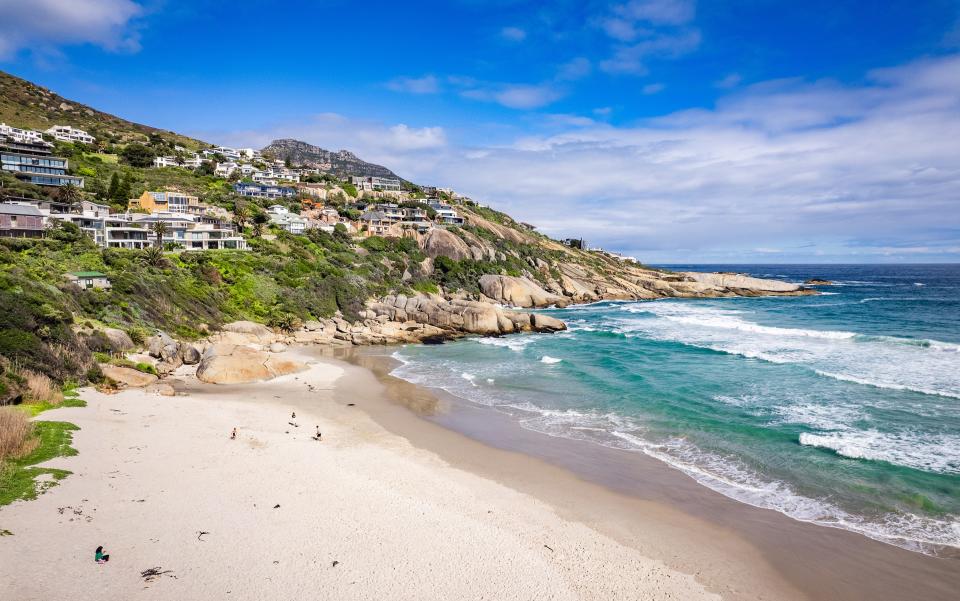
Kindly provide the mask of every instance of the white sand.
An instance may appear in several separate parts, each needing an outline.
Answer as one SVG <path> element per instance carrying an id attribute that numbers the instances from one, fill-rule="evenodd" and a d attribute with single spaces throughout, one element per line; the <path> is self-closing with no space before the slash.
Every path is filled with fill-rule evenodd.
<path id="1" fill-rule="evenodd" d="M 261 599 L 603 599 L 712 599 L 696 581 L 577 522 L 567 521 L 537 499 L 442 462 L 439 458 L 382 429 L 357 409 L 332 403 L 330 390 L 342 369 L 318 362 L 307 372 L 260 384 L 168 398 L 133 390 L 110 396 L 85 389 L 86 408 L 64 408 L 42 414 L 42 419 L 71 421 L 82 428 L 73 438 L 80 455 L 48 463 L 75 473 L 38 499 L 0 508 L 0 525 L 15 535 L 0 537 L 0 600 Z M 283 398 L 315 397 L 318 409 L 309 415 L 299 409 L 296 421 Z M 139 574 L 152 566 L 171 571 L 148 583 Z M 108 564 L 96 565 L 92 555 L 99 544 L 112 556 Z M 319 424 L 325 441 L 310 439 Z M 228 439 L 233 426 L 239 427 L 239 440 Z"/>

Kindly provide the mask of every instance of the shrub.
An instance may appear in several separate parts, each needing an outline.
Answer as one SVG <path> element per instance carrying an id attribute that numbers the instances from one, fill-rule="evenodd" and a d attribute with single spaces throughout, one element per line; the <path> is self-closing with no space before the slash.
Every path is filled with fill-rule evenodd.
<path id="1" fill-rule="evenodd" d="M 138 371 L 154 375 L 158 375 L 158 373 L 154 366 L 144 362 L 137 362 L 133 367 Z"/>
<path id="2" fill-rule="evenodd" d="M 36 448 L 38 442 L 33 435 L 33 425 L 25 412 L 11 407 L 0 407 L 0 461 L 19 458 L 28 454 Z"/>
<path id="3" fill-rule="evenodd" d="M 28 370 L 20 370 L 25 380 L 29 398 L 33 401 L 43 402 L 47 402 L 54 405 L 59 405 L 63 400 L 63 394 L 61 389 L 46 375 Z"/>

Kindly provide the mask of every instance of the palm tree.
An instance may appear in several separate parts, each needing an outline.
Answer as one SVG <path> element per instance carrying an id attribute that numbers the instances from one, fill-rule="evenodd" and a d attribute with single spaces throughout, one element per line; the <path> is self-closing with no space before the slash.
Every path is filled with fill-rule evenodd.
<path id="1" fill-rule="evenodd" d="M 83 195 L 79 187 L 73 184 L 68 184 L 60 188 L 59 193 L 59 199 L 63 202 L 72 206 L 77 204 L 83 199 Z"/>
<path id="2" fill-rule="evenodd" d="M 253 216 L 253 221 L 254 235 L 259 238 L 262 234 L 263 226 L 269 222 L 269 219 L 266 214 L 260 212 Z"/>
<path id="3" fill-rule="evenodd" d="M 237 225 L 240 231 L 242 232 L 246 223 L 250 216 L 249 210 L 247 209 L 246 204 L 241 204 L 239 201 L 235 203 L 234 212 L 234 221 Z"/>
<path id="4" fill-rule="evenodd" d="M 164 264 L 165 258 L 162 249 L 154 246 L 144 249 L 143 259 L 146 264 L 151 266 L 158 267 Z"/>
<path id="5" fill-rule="evenodd" d="M 168 233 L 168 227 L 166 222 L 162 221 L 155 221 L 151 228 L 156 237 L 156 247 L 161 248 L 163 244 L 163 237 Z"/>

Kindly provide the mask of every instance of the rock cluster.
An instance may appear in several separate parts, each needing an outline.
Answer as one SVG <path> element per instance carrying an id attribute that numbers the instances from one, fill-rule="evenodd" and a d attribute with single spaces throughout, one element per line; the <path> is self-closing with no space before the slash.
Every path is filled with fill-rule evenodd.
<path id="1" fill-rule="evenodd" d="M 204 352 L 197 371 L 197 378 L 204 382 L 219 384 L 237 384 L 261 381 L 302 370 L 305 366 L 301 363 L 248 346 L 226 343 L 219 343 L 208 346 Z"/>

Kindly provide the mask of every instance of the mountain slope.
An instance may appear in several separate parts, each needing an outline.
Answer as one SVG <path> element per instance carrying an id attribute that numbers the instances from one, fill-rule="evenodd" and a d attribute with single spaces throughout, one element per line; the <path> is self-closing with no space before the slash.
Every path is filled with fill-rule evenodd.
<path id="1" fill-rule="evenodd" d="M 203 142 L 176 133 L 132 122 L 67 99 L 48 89 L 0 70 L 0 121 L 16 127 L 45 130 L 54 125 L 68 125 L 85 130 L 100 140 L 120 142 L 133 141 L 145 141 L 150 134 L 159 133 L 188 148 L 198 148 Z"/>
<path id="2" fill-rule="evenodd" d="M 314 167 L 341 178 L 345 178 L 351 176 L 399 178 L 396 174 L 386 167 L 364 161 L 352 153 L 346 150 L 332 151 L 301 141 L 292 139 L 279 139 L 272 142 L 261 151 L 281 160 L 288 160 L 293 164 Z"/>

